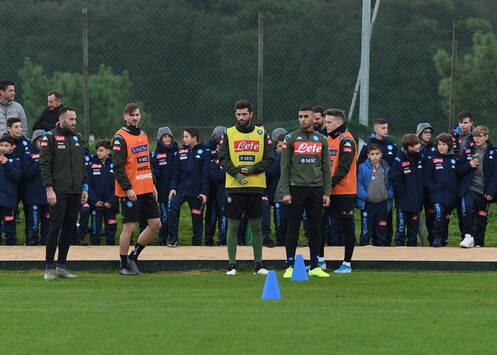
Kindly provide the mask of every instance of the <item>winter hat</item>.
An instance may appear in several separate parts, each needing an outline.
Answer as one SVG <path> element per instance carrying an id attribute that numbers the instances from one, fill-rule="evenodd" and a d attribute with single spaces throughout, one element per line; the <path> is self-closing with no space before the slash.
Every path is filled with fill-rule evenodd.
<path id="1" fill-rule="evenodd" d="M 45 135 L 46 133 L 46 131 L 42 129 L 38 129 L 33 132 L 32 140 L 31 141 L 33 142 L 38 138 Z"/>
<path id="2" fill-rule="evenodd" d="M 276 142 L 278 138 L 281 134 L 288 134 L 288 131 L 286 129 L 282 128 L 277 128 L 273 130 L 272 133 L 271 138 L 272 136 L 272 141 Z"/>
<path id="3" fill-rule="evenodd" d="M 196 127 L 187 127 L 183 130 L 189 133 L 193 137 L 197 137 L 197 141 L 200 142 L 200 130 Z"/>
<path id="4" fill-rule="evenodd" d="M 433 133 L 433 129 L 432 126 L 428 123 L 419 123 L 417 126 L 416 132 L 416 136 L 418 136 L 419 137 L 423 131 L 423 130 L 428 128 L 432 130 Z"/>
<path id="5" fill-rule="evenodd" d="M 169 127 L 162 127 L 158 129 L 157 140 L 159 141 L 164 134 L 168 134 L 169 135 L 174 139 L 172 132 Z"/>
<path id="6" fill-rule="evenodd" d="M 222 126 L 218 126 L 216 127 L 215 127 L 212 133 L 211 139 L 210 140 L 214 142 L 219 143 L 223 134 L 226 129 L 226 127 Z"/>

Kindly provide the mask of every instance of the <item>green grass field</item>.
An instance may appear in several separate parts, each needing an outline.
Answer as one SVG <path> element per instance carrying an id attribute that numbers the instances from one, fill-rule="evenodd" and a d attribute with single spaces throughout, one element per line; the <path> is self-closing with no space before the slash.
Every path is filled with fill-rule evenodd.
<path id="1" fill-rule="evenodd" d="M 101 354 L 162 353 L 235 354 L 315 353 L 324 354 L 434 354 L 463 353 L 486 354 L 495 352 L 494 336 L 497 329 L 497 282 L 495 273 L 417 272 L 373 272 L 359 271 L 349 275 L 333 275 L 328 279 L 312 279 L 308 282 L 294 282 L 282 279 L 282 271 L 277 273 L 282 297 L 281 301 L 260 300 L 266 277 L 253 275 L 248 269 L 233 277 L 227 277 L 221 272 L 161 273 L 147 274 L 137 277 L 121 277 L 112 272 L 80 272 L 78 280 L 59 280 L 49 283 L 43 281 L 41 271 L 31 271 L 26 273 L 0 272 L 0 311 L 2 315 L 0 352 L 6 354 L 38 353 L 43 354 L 71 354 L 88 353 Z"/>

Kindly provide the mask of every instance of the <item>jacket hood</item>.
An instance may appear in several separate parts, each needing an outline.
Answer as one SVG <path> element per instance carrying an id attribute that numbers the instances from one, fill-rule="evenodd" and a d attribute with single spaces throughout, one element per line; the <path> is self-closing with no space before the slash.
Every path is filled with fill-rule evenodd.
<path id="1" fill-rule="evenodd" d="M 174 141 L 174 136 L 170 128 L 168 127 L 162 127 L 158 129 L 157 140 L 158 141 L 160 141 L 162 136 L 165 134 L 167 134 L 171 136 Z"/>
<path id="2" fill-rule="evenodd" d="M 278 138 L 281 134 L 288 134 L 288 131 L 286 129 L 282 128 L 277 128 L 273 130 L 271 136 L 273 142 L 276 142 Z"/>
<path id="3" fill-rule="evenodd" d="M 418 136 L 419 137 L 423 131 L 423 130 L 428 128 L 432 130 L 433 133 L 433 129 L 431 125 L 432 124 L 426 123 L 420 123 L 417 125 L 416 132 L 416 136 Z"/>
<path id="4" fill-rule="evenodd" d="M 210 140 L 210 142 L 214 143 L 217 145 L 221 139 L 222 136 L 226 130 L 226 127 L 222 126 L 219 126 L 215 127 L 212 133 Z"/>

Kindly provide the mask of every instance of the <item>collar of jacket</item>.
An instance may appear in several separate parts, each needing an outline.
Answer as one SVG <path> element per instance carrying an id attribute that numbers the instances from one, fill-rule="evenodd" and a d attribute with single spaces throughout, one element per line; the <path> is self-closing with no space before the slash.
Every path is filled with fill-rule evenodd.
<path id="1" fill-rule="evenodd" d="M 333 131 L 328 135 L 333 139 L 337 138 L 339 136 L 347 131 L 347 129 L 345 125 L 344 124 L 338 127 Z"/>
<path id="2" fill-rule="evenodd" d="M 142 130 L 138 127 L 134 127 L 129 125 L 126 125 L 122 127 L 123 129 L 133 135 L 137 135 L 136 136 L 140 135 L 141 131 Z"/>

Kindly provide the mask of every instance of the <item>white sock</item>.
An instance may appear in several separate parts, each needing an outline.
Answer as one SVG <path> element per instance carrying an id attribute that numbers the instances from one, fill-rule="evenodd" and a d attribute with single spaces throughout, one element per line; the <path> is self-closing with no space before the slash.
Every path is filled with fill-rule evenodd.
<path id="1" fill-rule="evenodd" d="M 351 263 L 349 262 L 345 262 L 345 260 L 342 264 L 349 267 L 351 266 Z"/>
<path id="2" fill-rule="evenodd" d="M 322 262 L 326 260 L 325 259 L 324 257 L 318 257 L 318 262 Z"/>

